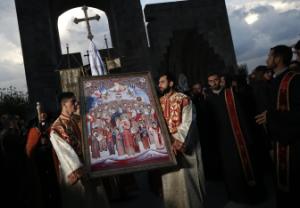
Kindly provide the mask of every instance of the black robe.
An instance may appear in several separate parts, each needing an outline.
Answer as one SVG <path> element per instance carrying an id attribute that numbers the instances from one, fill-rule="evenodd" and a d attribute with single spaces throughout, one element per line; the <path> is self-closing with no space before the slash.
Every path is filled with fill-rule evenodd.
<path id="1" fill-rule="evenodd" d="M 267 109 L 269 105 L 271 93 L 270 91 L 272 88 L 272 81 L 260 80 L 256 81 L 253 81 L 250 85 L 252 89 L 257 112 L 257 113 L 261 113 Z"/>
<path id="2" fill-rule="evenodd" d="M 240 124 L 245 140 L 253 170 L 256 183 L 256 186 L 249 186 L 245 178 L 242 165 L 234 135 L 227 110 L 224 92 L 224 90 L 217 96 L 213 96 L 208 99 L 210 110 L 210 116 L 214 119 L 215 123 L 214 131 L 218 133 L 218 138 L 217 142 L 221 157 L 222 169 L 224 180 L 227 190 L 229 199 L 238 203 L 253 204 L 261 202 L 264 198 L 264 190 L 262 184 L 262 174 L 261 167 L 258 161 L 260 160 L 260 154 L 258 154 L 260 146 L 258 141 L 256 141 L 257 137 L 254 121 L 254 115 L 248 115 L 250 114 L 242 104 L 247 102 L 240 102 L 239 97 L 235 93 L 235 103 Z"/>
<path id="3" fill-rule="evenodd" d="M 288 144 L 290 147 L 290 167 L 289 171 L 290 183 L 290 192 L 285 192 L 278 190 L 278 207 L 296 207 L 291 205 L 294 203 L 298 204 L 300 200 L 298 200 L 300 189 L 300 75 L 296 75 L 291 82 L 289 88 L 289 93 L 290 111 L 286 112 L 281 112 L 277 111 L 277 100 L 278 92 L 281 81 L 286 73 L 288 73 L 288 70 L 273 79 L 272 84 L 272 89 L 270 106 L 267 115 L 267 124 L 271 137 L 274 142 L 278 142 L 281 144 Z"/>
<path id="4" fill-rule="evenodd" d="M 36 171 L 37 177 L 36 177 L 38 185 L 40 185 L 40 190 L 38 188 L 37 190 L 41 191 L 41 195 L 43 207 L 50 208 L 54 207 L 59 208 L 61 207 L 61 203 L 59 185 L 53 158 L 53 151 L 52 147 L 47 130 L 48 125 L 44 127 L 40 127 L 42 134 L 32 156 L 32 161 L 35 167 Z M 47 140 L 42 144 L 42 139 Z"/>
<path id="5" fill-rule="evenodd" d="M 196 109 L 197 117 L 197 125 L 199 133 L 199 137 L 201 146 L 202 157 L 205 175 L 205 180 L 211 181 L 222 180 L 220 153 L 218 148 L 216 148 L 217 144 L 217 137 L 216 133 L 214 129 L 215 125 L 214 121 L 209 114 L 209 105 L 207 101 L 202 97 L 191 96 L 191 98 L 194 105 Z M 208 97 L 215 96 L 219 96 L 216 94 L 212 94 Z"/>
<path id="6" fill-rule="evenodd" d="M 256 108 L 255 110 L 255 114 L 257 115 L 262 113 L 268 109 L 270 105 L 270 101 L 271 95 L 272 85 L 271 81 L 259 80 L 257 81 L 253 81 L 250 85 L 252 89 L 253 99 L 254 97 L 254 104 Z M 262 139 L 264 142 L 264 149 L 265 153 L 268 153 L 272 148 L 271 143 L 271 139 L 268 132 L 266 127 L 262 125 L 258 129 Z M 268 169 L 271 165 L 271 159 L 269 155 L 266 155 L 266 161 L 265 161 L 268 165 L 267 164 Z"/>
<path id="7" fill-rule="evenodd" d="M 270 156 L 270 152 L 272 148 L 271 144 L 271 140 L 268 132 L 266 127 L 262 125 L 256 125 L 254 117 L 257 115 L 262 113 L 267 110 L 269 105 L 271 93 L 270 91 L 272 88 L 271 82 L 267 81 L 256 81 L 250 84 L 252 85 L 247 85 L 240 89 L 237 96 L 240 103 L 243 109 L 243 111 L 246 115 L 248 121 L 248 125 L 250 125 L 252 131 L 252 137 L 253 135 L 256 142 L 257 140 L 259 147 L 256 151 L 260 156 L 259 160 L 263 170 L 265 173 L 270 174 L 272 167 L 272 161 Z"/>
<path id="8" fill-rule="evenodd" d="M 34 120 L 29 121 L 27 128 L 26 137 L 26 143 L 25 150 L 32 170 L 31 172 L 31 176 L 34 180 L 32 185 L 34 198 L 37 207 L 45 208 L 52 207 L 61 208 L 61 202 L 59 186 L 59 181 L 55 167 L 56 162 L 53 153 L 53 149 L 49 138 L 49 134 L 51 123 L 51 121 L 47 119 L 44 123 L 40 123 L 37 118 L 32 119 Z"/>

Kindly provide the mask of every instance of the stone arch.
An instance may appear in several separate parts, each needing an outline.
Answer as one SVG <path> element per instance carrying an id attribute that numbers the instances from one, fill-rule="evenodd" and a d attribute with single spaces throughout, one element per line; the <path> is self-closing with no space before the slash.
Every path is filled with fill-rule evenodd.
<path id="1" fill-rule="evenodd" d="M 58 76 L 55 70 L 58 65 L 61 58 L 61 50 L 57 22 L 59 15 L 72 8 L 84 6 L 84 4 L 104 11 L 107 15 L 110 27 L 111 36 L 114 47 L 119 53 L 121 57 L 122 67 L 122 71 L 136 71 L 149 69 L 148 56 L 148 49 L 141 5 L 139 0 L 84 0 L 37 0 L 15 0 L 18 21 L 26 76 L 29 98 L 33 107 L 37 101 L 48 105 L 44 107 L 48 111 L 55 112 L 58 108 L 56 100 L 58 92 L 60 94 L 60 88 Z"/>

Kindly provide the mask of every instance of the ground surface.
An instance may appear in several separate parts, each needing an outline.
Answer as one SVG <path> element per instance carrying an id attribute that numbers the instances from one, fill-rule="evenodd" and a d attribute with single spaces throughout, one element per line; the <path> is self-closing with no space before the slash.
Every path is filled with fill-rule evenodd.
<path id="1" fill-rule="evenodd" d="M 233 202 L 227 200 L 225 185 L 221 182 L 217 182 L 207 181 L 206 186 L 207 194 L 206 199 L 204 203 L 205 208 L 275 208 L 275 200 L 270 178 L 269 176 L 266 180 L 266 182 L 268 189 L 268 197 L 266 201 L 262 204 L 255 206 L 248 206 L 237 204 Z M 164 208 L 162 199 L 151 192 L 149 186 L 146 173 L 140 173 L 135 175 L 136 180 L 138 185 L 138 191 L 134 192 L 129 196 L 123 199 L 117 200 L 111 202 L 111 208 Z"/>

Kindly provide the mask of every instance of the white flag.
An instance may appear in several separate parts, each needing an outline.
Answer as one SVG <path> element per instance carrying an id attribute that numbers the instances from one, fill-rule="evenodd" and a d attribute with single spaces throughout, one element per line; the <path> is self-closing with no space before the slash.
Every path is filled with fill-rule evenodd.
<path id="1" fill-rule="evenodd" d="M 106 75 L 107 73 L 107 71 L 104 64 L 102 60 L 99 52 L 96 46 L 93 41 L 90 41 L 89 50 L 89 59 L 92 76 Z"/>

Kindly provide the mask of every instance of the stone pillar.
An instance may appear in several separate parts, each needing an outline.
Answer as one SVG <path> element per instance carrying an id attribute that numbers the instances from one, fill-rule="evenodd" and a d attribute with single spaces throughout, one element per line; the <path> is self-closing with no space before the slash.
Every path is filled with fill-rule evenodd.
<path id="1" fill-rule="evenodd" d="M 107 15 L 109 20 L 112 37 L 114 46 L 120 55 L 121 57 L 123 70 L 128 71 L 142 71 L 149 70 L 148 59 L 148 47 L 146 34 L 144 22 L 143 17 L 142 8 L 139 0 L 132 0 L 128 1 L 122 0 L 110 0 L 109 2 L 110 6 L 108 11 L 107 9 Z"/>
<path id="2" fill-rule="evenodd" d="M 58 76 L 55 72 L 55 69 L 58 65 L 60 53 L 60 46 L 58 42 L 57 26 L 57 22 L 52 22 L 52 20 L 49 8 L 50 8 L 48 0 L 25 0 L 27 1 L 19 0 L 15 0 L 20 33 L 25 70 L 30 102 L 33 104 L 39 101 L 44 105 L 47 111 L 55 112 L 57 109 L 57 105 L 56 98 L 59 91 L 59 83 Z"/>

